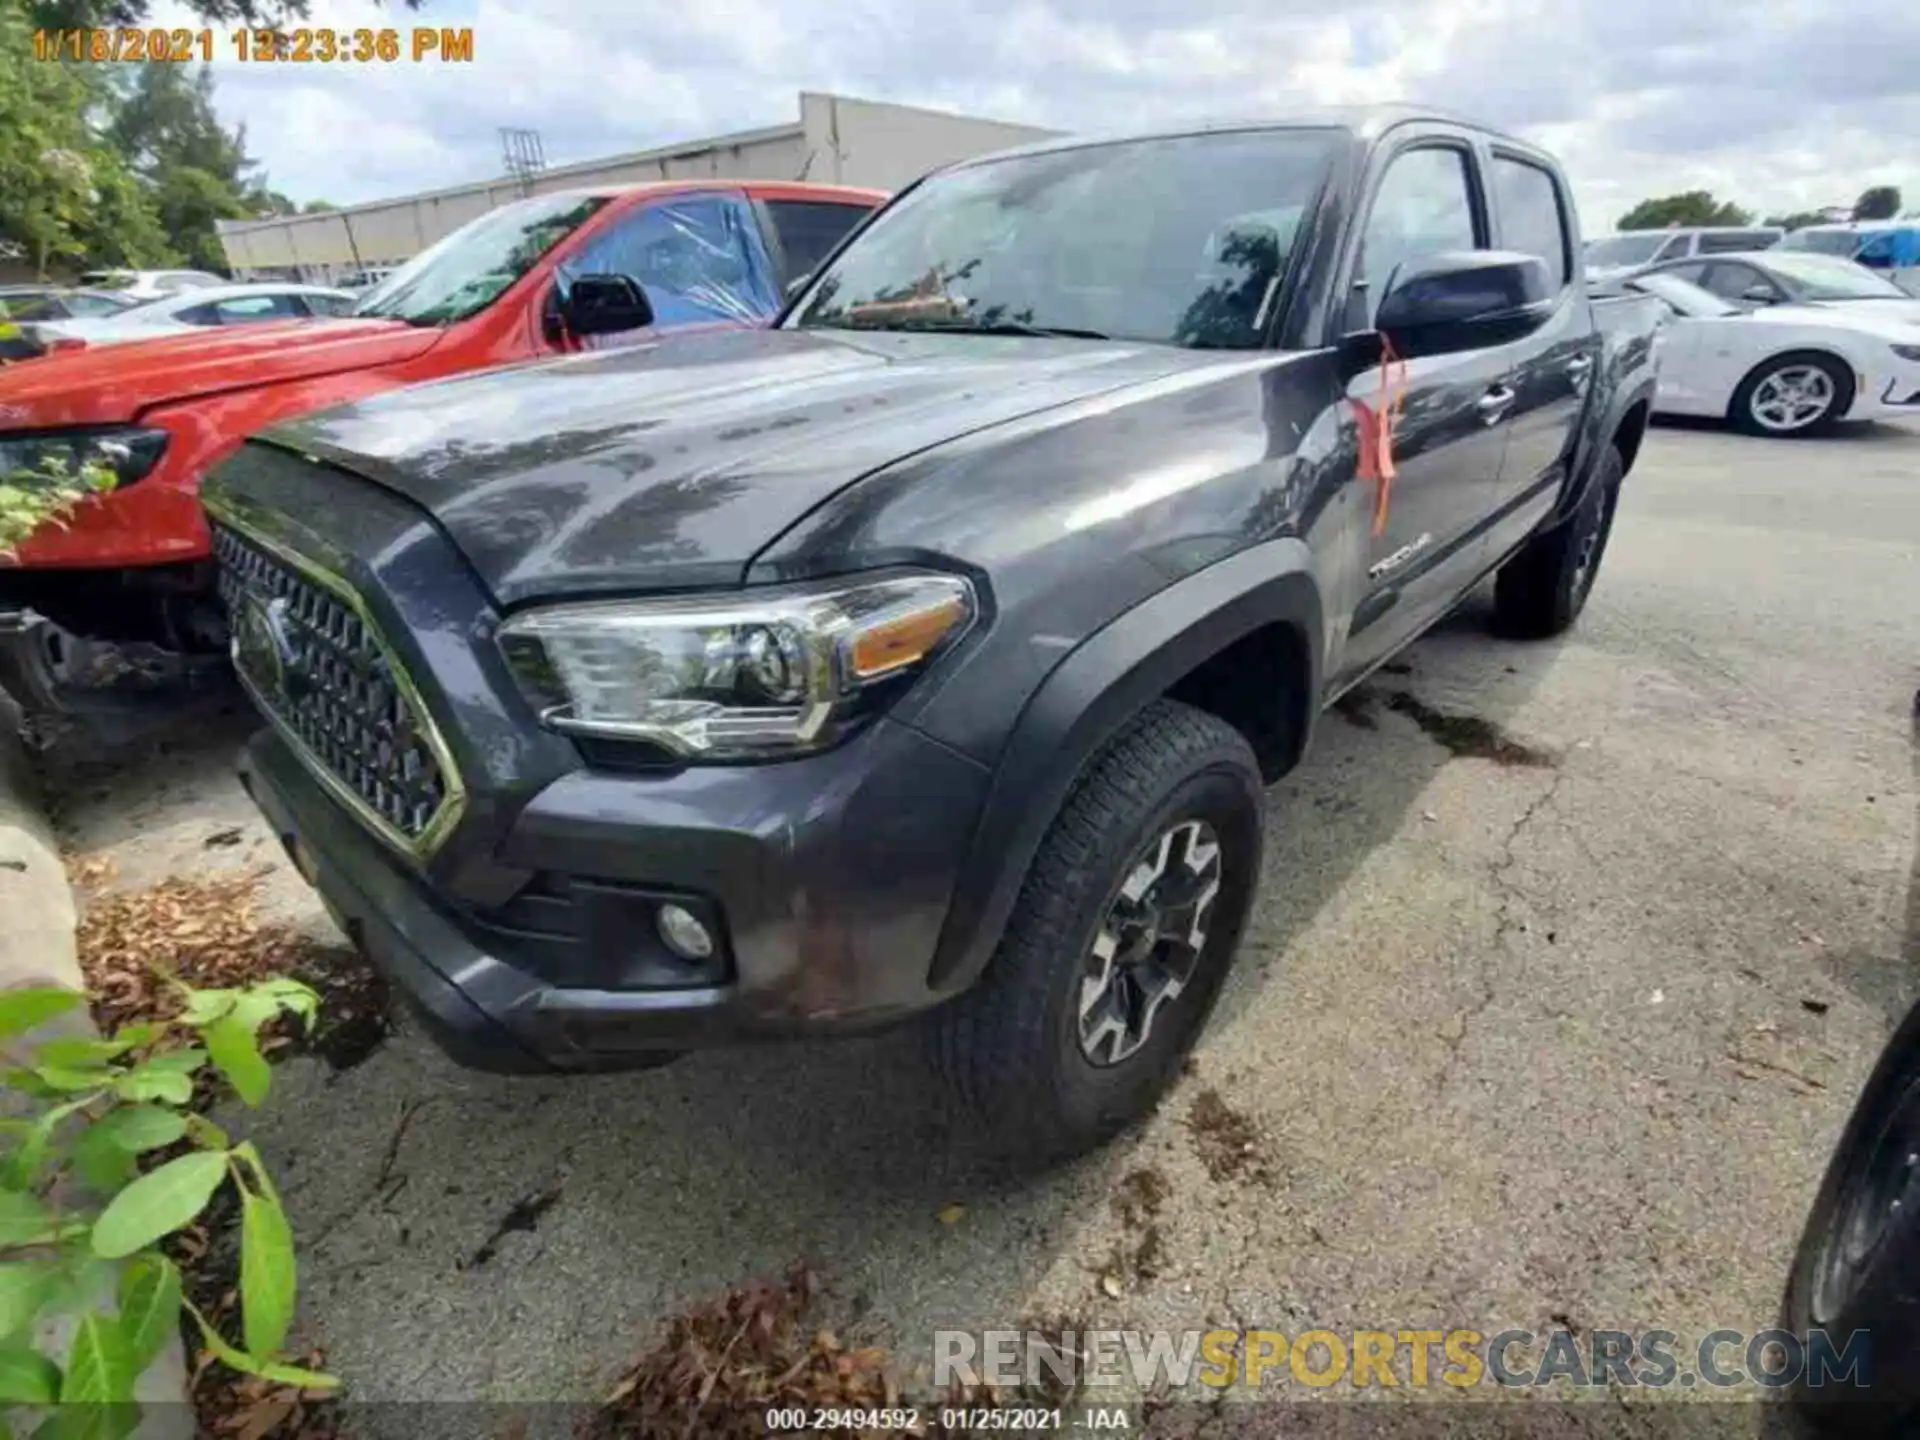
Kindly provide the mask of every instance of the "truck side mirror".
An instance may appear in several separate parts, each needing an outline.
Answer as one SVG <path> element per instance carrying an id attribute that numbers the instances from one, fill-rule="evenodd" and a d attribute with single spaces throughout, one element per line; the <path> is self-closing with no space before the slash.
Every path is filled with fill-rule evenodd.
<path id="1" fill-rule="evenodd" d="M 1511 343 L 1537 330 L 1554 311 L 1558 289 L 1544 261 L 1537 256 L 1501 251 L 1464 251 L 1434 254 L 1410 260 L 1397 269 L 1373 322 L 1402 357 L 1447 354 Z"/>
<path id="2" fill-rule="evenodd" d="M 575 337 L 620 333 L 647 327 L 654 323 L 654 312 L 643 288 L 631 278 L 623 274 L 591 273 L 576 277 L 560 307 L 566 329 Z"/>

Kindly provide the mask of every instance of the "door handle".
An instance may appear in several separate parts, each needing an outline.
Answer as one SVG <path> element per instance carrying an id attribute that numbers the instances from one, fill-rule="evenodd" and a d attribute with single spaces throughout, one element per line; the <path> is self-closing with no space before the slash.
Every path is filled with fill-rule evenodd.
<path id="1" fill-rule="evenodd" d="M 1476 408 L 1484 423 L 1489 426 L 1498 423 L 1516 400 L 1516 391 L 1504 385 L 1497 385 L 1486 392 L 1476 403 Z"/>

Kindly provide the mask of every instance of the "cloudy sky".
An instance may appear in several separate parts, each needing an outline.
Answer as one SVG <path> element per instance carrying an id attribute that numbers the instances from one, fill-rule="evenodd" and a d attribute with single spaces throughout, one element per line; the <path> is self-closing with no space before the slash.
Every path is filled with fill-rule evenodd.
<path id="1" fill-rule="evenodd" d="M 356 0 L 312 0 L 311 25 L 471 25 L 477 54 L 474 65 L 301 66 L 218 63 L 218 103 L 228 121 L 241 122 L 274 187 L 300 200 L 363 201 L 500 173 L 498 126 L 537 128 L 552 164 L 796 119 L 799 89 L 829 90 L 1077 130 L 1108 130 L 1194 117 L 1280 114 L 1299 104 L 1401 99 L 1447 104 L 1550 145 L 1572 171 L 1590 234 L 1604 229 L 1641 196 L 1703 187 L 1765 213 L 1849 201 L 1871 183 L 1902 185 L 1909 209 L 1920 204 L 1920 4 L 1912 0 L 1212 0 L 604 0 L 429 0 L 417 16 Z M 177 24 L 175 0 L 160 0 L 155 19 Z"/>

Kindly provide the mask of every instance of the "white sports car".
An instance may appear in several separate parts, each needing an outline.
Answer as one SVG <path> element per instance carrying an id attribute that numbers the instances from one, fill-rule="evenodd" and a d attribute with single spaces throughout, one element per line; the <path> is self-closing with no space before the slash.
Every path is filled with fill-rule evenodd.
<path id="1" fill-rule="evenodd" d="M 1754 435 L 1783 436 L 1821 433 L 1844 419 L 1920 417 L 1920 324 L 1859 311 L 1778 303 L 1748 312 L 1669 273 L 1638 274 L 1620 284 L 1622 289 L 1659 298 L 1669 311 L 1658 335 L 1660 366 L 1654 409 L 1660 413 L 1722 417 Z"/>

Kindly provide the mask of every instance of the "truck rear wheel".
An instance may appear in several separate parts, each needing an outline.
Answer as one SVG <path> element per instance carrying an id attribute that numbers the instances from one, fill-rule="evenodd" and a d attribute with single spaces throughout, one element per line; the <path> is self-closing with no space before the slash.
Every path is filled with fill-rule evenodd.
<path id="1" fill-rule="evenodd" d="M 1552 529 L 1532 538 L 1500 568 L 1496 579 L 1495 626 L 1503 634 L 1521 638 L 1546 638 L 1566 631 L 1585 606 L 1604 555 L 1626 466 L 1617 447 L 1609 445 L 1598 460 L 1598 470 L 1575 512 Z"/>
<path id="2" fill-rule="evenodd" d="M 1148 707 L 1096 754 L 1080 775 L 1037 851 L 1000 944 L 979 982 L 932 1017 L 931 1056 L 948 1084 L 1001 1146 L 1033 1161 L 1063 1158 L 1103 1143 L 1148 1112 L 1169 1086 L 1207 1019 L 1241 938 L 1261 863 L 1263 787 L 1255 757 L 1243 736 L 1222 720 L 1184 704 L 1162 700 Z"/>

